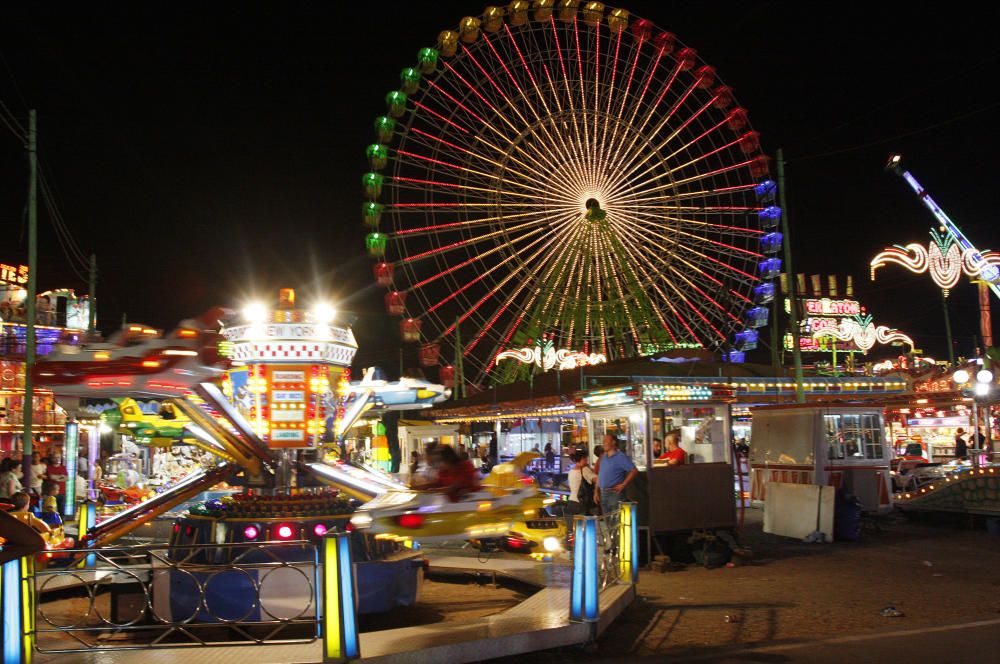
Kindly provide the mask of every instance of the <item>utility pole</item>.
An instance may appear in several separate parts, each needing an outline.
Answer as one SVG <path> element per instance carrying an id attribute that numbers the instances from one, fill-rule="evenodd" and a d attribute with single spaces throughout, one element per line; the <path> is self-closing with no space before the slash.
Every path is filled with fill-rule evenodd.
<path id="1" fill-rule="evenodd" d="M 455 332 L 455 339 L 454 360 L 453 364 L 454 370 L 454 376 L 453 399 L 458 400 L 465 398 L 464 367 L 464 360 L 463 350 L 460 333 L 459 319 L 456 319 Z"/>
<path id="2" fill-rule="evenodd" d="M 947 346 L 949 362 L 949 366 L 955 367 L 954 347 L 952 335 L 952 330 L 950 321 L 947 296 L 945 290 L 941 289 L 942 299 L 943 314 L 946 332 Z"/>
<path id="3" fill-rule="evenodd" d="M 33 375 L 36 347 L 36 332 L 35 328 L 37 283 L 37 155 L 36 112 L 33 108 L 29 113 L 29 124 L 27 142 L 29 166 L 28 213 L 28 264 L 29 268 L 26 301 L 26 322 L 24 402 L 22 407 L 23 423 L 22 437 L 24 477 L 30 480 L 31 474 L 31 457 L 33 450 L 33 402 L 34 394 Z"/>
<path id="4" fill-rule="evenodd" d="M 96 312 L 97 301 L 96 297 L 97 279 L 97 263 L 95 254 L 90 254 L 89 277 L 89 309 L 88 332 L 88 336 L 92 338 L 95 332 L 97 315 Z"/>
<path id="5" fill-rule="evenodd" d="M 781 219 L 783 239 L 785 271 L 787 275 L 790 314 L 789 319 L 791 328 L 793 345 L 794 371 L 796 387 L 796 403 L 805 403 L 800 340 L 800 332 L 798 316 L 798 303 L 796 278 L 792 262 L 791 239 L 789 231 L 789 217 L 785 191 L 784 163 L 783 150 L 778 148 L 777 155 L 778 190 L 781 209 Z"/>

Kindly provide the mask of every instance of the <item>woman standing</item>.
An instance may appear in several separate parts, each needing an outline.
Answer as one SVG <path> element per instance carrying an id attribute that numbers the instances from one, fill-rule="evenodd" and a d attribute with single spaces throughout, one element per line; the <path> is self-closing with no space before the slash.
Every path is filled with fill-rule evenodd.
<path id="1" fill-rule="evenodd" d="M 587 515 L 592 511 L 594 490 L 597 476 L 587 463 L 588 452 L 580 450 L 574 453 L 572 459 L 574 464 L 568 473 L 569 495 L 564 511 L 566 522 L 567 540 L 573 528 L 573 516 L 578 515 Z"/>
<path id="2" fill-rule="evenodd" d="M 17 469 L 18 464 L 12 458 L 4 458 L 0 464 L 0 497 L 9 498 L 22 490 L 22 486 L 18 476 Z"/>

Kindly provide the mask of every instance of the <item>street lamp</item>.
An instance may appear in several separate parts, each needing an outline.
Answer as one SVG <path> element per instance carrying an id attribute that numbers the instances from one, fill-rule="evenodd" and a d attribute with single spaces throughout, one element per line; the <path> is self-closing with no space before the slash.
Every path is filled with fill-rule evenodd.
<path id="1" fill-rule="evenodd" d="M 973 397 L 972 408 L 972 421 L 970 437 L 970 442 L 974 442 L 971 449 L 974 466 L 978 466 L 979 455 L 983 450 L 979 448 L 979 425 L 978 404 L 983 402 L 986 413 L 986 428 L 987 432 L 986 445 L 990 452 L 992 446 L 989 439 L 990 427 L 990 398 L 993 386 L 994 376 L 993 372 L 984 368 L 976 371 L 974 384 L 970 385 L 972 378 L 969 371 L 962 369 L 955 371 L 952 377 L 954 381 L 962 390 L 963 394 L 967 394 L 966 390 L 970 388 Z"/>

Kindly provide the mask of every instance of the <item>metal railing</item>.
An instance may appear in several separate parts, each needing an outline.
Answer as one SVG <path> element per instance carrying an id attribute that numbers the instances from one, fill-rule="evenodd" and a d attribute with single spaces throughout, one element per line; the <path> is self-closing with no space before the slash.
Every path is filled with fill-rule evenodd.
<path id="1" fill-rule="evenodd" d="M 306 541 L 227 544 L 206 544 L 172 547 L 161 545 L 60 551 L 74 558 L 89 554 L 74 566 L 35 571 L 35 644 L 39 651 L 57 653 L 171 647 L 310 642 L 319 637 L 319 547 Z"/>
<path id="2" fill-rule="evenodd" d="M 609 586 L 622 582 L 622 570 L 620 554 L 621 524 L 620 512 L 597 516 L 598 590 L 602 591 Z"/>

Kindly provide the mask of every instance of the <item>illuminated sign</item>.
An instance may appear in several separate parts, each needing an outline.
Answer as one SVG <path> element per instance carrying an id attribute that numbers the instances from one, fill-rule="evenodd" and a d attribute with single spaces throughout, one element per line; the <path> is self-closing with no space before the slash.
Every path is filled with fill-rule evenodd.
<path id="1" fill-rule="evenodd" d="M 28 281 L 29 267 L 25 265 L 13 266 L 0 263 L 0 283 L 11 285 L 20 285 L 27 284 Z"/>
<path id="2" fill-rule="evenodd" d="M 305 402 L 305 391 L 276 390 L 272 392 L 272 401 L 277 402 Z"/>
<path id="3" fill-rule="evenodd" d="M 950 428 L 957 427 L 965 427 L 969 425 L 969 418 L 961 416 L 954 416 L 952 417 L 924 418 L 912 418 L 906 420 L 907 426 L 912 427 L 946 427 Z"/>
<path id="4" fill-rule="evenodd" d="M 278 442 L 300 442 L 304 441 L 304 432 L 300 429 L 290 429 L 288 430 L 276 430 L 271 433 L 271 440 Z"/>
<path id="5" fill-rule="evenodd" d="M 914 385 L 914 392 L 951 392 L 955 390 L 955 386 L 950 377 L 945 377 L 934 380 L 930 380 L 918 383 Z"/>
<path id="6" fill-rule="evenodd" d="M 298 323 L 274 323 L 272 324 L 250 324 L 228 328 L 222 332 L 229 340 L 236 341 L 275 339 L 333 341 L 357 346 L 353 335 L 349 329 L 322 324 Z"/>
<path id="7" fill-rule="evenodd" d="M 271 372 L 271 380 L 276 383 L 291 382 L 300 383 L 305 380 L 305 376 L 304 372 L 298 371 L 283 371 L 277 370 Z"/>
<path id="8" fill-rule="evenodd" d="M 712 389 L 707 386 L 681 385 L 655 384 L 651 385 L 642 385 L 642 398 L 646 401 L 693 401 L 710 400 L 713 395 Z"/>
<path id="9" fill-rule="evenodd" d="M 305 418 L 305 411 L 300 409 L 298 410 L 277 410 L 272 413 L 271 420 L 275 422 L 302 422 Z"/>
<path id="10" fill-rule="evenodd" d="M 895 329 L 880 325 L 876 326 L 872 321 L 872 316 L 862 316 L 841 319 L 837 328 L 825 330 L 820 332 L 813 332 L 813 337 L 831 337 L 838 340 L 854 342 L 865 353 L 877 343 L 882 345 L 898 342 L 908 344 L 912 350 L 914 343 L 911 338 Z"/>
<path id="11" fill-rule="evenodd" d="M 800 338 L 800 350 L 803 352 L 831 352 L 835 349 L 839 352 L 844 352 L 859 351 L 858 347 L 851 342 L 845 341 L 836 341 L 828 336 L 812 337 L 805 333 Z M 790 351 L 793 347 L 793 336 L 789 333 L 784 336 L 784 348 Z"/>
<path id="12" fill-rule="evenodd" d="M 807 314 L 822 316 L 853 316 L 861 314 L 861 306 L 858 301 L 846 299 L 840 300 L 825 298 L 819 299 L 807 299 L 803 300 L 804 307 Z"/>
<path id="13" fill-rule="evenodd" d="M 581 366 L 594 365 L 604 363 L 608 360 L 604 354 L 594 353 L 589 354 L 582 352 L 563 349 L 555 349 L 554 344 L 550 339 L 543 339 L 533 347 L 527 347 L 498 353 L 495 358 L 495 364 L 499 364 L 502 359 L 513 359 L 525 364 L 534 364 L 546 371 L 555 368 L 559 370 L 573 369 Z"/>
<path id="14" fill-rule="evenodd" d="M 979 278 L 991 283 L 1000 281 L 1000 253 L 990 251 L 980 252 L 974 247 L 960 248 L 954 235 L 950 232 L 939 233 L 936 229 L 931 229 L 932 242 L 926 248 L 922 245 L 914 243 L 903 246 L 897 245 L 885 249 L 872 259 L 870 264 L 872 281 L 877 269 L 889 263 L 897 264 L 917 274 L 929 272 L 935 284 L 942 288 L 946 295 L 957 284 L 963 273 L 973 279 Z"/>

